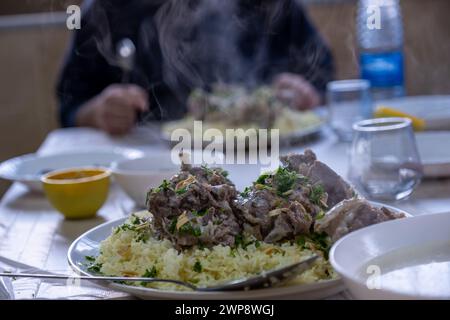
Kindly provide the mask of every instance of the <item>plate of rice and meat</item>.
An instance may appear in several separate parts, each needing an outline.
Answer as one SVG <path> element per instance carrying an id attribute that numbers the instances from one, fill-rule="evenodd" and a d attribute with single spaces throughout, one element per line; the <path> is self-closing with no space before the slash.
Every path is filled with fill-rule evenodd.
<path id="1" fill-rule="evenodd" d="M 204 145 L 208 141 L 203 141 L 203 136 L 195 135 L 197 129 L 194 129 L 194 121 L 202 121 L 202 128 L 203 132 L 209 129 L 217 129 L 225 138 L 227 129 L 257 129 L 246 132 L 247 136 L 258 138 L 260 129 L 279 129 L 280 144 L 290 144 L 302 141 L 307 138 L 319 133 L 322 129 L 326 122 L 326 115 L 323 109 L 312 111 L 299 111 L 291 108 L 284 102 L 278 99 L 273 88 L 269 86 L 262 86 L 251 90 L 241 86 L 219 84 L 215 84 L 210 92 L 198 88 L 192 92 L 187 102 L 189 113 L 184 119 L 168 122 L 162 126 L 162 138 L 172 143 L 171 136 L 176 129 L 185 129 L 190 132 L 194 141 L 199 140 L 198 145 Z M 236 131 L 236 135 L 241 134 Z"/>
<path id="2" fill-rule="evenodd" d="M 144 298 L 153 299 L 211 299 L 322 298 L 338 293 L 345 288 L 328 261 L 328 251 L 333 243 L 348 233 L 369 225 L 404 217 L 405 213 L 393 208 L 370 202 L 358 196 L 352 187 L 324 163 L 318 161 L 312 151 L 308 150 L 303 154 L 292 154 L 281 158 L 282 165 L 276 170 L 259 175 L 251 186 L 239 192 L 228 178 L 228 173 L 219 167 L 197 166 L 182 163 L 179 173 L 148 192 L 147 201 L 148 209 L 117 220 L 105 223 L 81 235 L 70 247 L 68 257 L 71 267 L 80 274 L 91 276 L 95 275 L 156 278 L 180 280 L 201 288 L 216 286 L 240 279 L 249 278 L 302 261 L 313 255 L 319 256 L 310 267 L 287 281 L 273 287 L 253 290 L 200 292 L 173 284 L 160 282 L 144 283 L 109 283 L 110 287 Z"/>

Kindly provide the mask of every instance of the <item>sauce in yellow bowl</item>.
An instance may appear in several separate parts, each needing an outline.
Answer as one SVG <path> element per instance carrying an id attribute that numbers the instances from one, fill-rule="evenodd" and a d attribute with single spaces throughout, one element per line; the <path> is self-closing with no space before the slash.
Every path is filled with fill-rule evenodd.
<path id="1" fill-rule="evenodd" d="M 106 201 L 108 194 L 110 182 L 110 173 L 107 169 L 93 168 L 75 168 L 71 169 L 54 171 L 44 175 L 41 179 L 45 193 L 50 203 L 68 219 L 80 219 L 93 217 Z"/>

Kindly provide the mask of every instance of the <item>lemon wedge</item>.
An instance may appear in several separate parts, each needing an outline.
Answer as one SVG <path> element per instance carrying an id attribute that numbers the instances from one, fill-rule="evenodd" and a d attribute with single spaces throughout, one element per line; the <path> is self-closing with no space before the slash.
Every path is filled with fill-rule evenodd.
<path id="1" fill-rule="evenodd" d="M 415 131 L 421 131 L 425 130 L 425 126 L 426 126 L 425 120 L 398 110 L 394 108 L 385 106 L 378 106 L 374 113 L 374 116 L 378 118 L 387 117 L 404 117 L 409 118 L 412 122 L 413 127 Z"/>

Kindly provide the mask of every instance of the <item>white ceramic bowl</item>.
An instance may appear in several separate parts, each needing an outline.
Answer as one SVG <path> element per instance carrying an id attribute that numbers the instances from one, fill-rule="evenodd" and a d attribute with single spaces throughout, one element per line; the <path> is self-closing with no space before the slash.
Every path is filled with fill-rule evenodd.
<path id="1" fill-rule="evenodd" d="M 355 298 L 360 299 L 450 299 L 450 275 L 449 271 L 442 273 L 442 281 L 438 281 L 440 289 L 429 285 L 426 289 L 429 273 L 422 279 L 415 278 L 411 281 L 407 277 L 408 289 L 398 287 L 386 289 L 386 286 L 380 285 L 381 289 L 369 289 L 367 282 L 369 276 L 375 275 L 376 270 L 365 269 L 375 259 L 388 255 L 397 264 L 417 259 L 423 259 L 423 255 L 430 255 L 430 259 L 434 261 L 435 254 L 432 250 L 424 251 L 420 248 L 432 248 L 436 244 L 450 244 L 450 213 L 425 215 L 391 221 L 374 225 L 351 233 L 336 242 L 330 250 L 330 261 L 333 267 L 342 277 L 347 287 Z M 380 263 L 381 274 L 389 267 Z M 450 257 L 449 246 L 445 256 Z M 448 288 L 443 290 L 441 286 L 446 284 Z M 445 254 L 441 251 L 440 255 Z"/>
<path id="2" fill-rule="evenodd" d="M 112 171 L 114 179 L 122 188 L 136 203 L 139 207 L 145 207 L 146 195 L 149 189 L 159 186 L 164 179 L 168 180 L 175 174 L 179 172 L 180 164 L 178 157 L 175 163 L 172 161 L 170 152 L 165 153 L 158 153 L 135 159 L 118 161 L 112 164 Z M 208 165 L 211 167 L 220 167 L 229 172 L 228 178 L 235 184 L 238 191 L 243 191 L 245 187 L 251 186 L 253 181 L 255 181 L 262 172 L 267 171 L 270 167 L 259 164 L 222 164 L 224 155 L 219 153 L 218 157 L 219 163 Z M 199 151 L 187 152 L 189 161 L 194 165 L 199 167 L 203 162 L 200 150 Z M 277 162 L 272 169 L 276 167 Z"/>
<path id="3" fill-rule="evenodd" d="M 149 189 L 159 186 L 164 179 L 168 180 L 179 171 L 179 165 L 172 163 L 170 156 L 170 152 L 166 154 L 147 155 L 136 159 L 127 159 L 118 161 L 112 164 L 112 171 L 114 179 L 121 187 L 126 192 L 128 196 L 134 200 L 138 206 L 145 208 L 146 196 Z"/>

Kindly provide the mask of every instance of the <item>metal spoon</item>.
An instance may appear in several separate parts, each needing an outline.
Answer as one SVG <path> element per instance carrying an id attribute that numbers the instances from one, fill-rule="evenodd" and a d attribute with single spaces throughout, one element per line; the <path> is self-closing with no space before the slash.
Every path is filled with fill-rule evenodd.
<path id="1" fill-rule="evenodd" d="M 161 282 L 177 284 L 191 289 L 195 291 L 207 292 L 214 291 L 228 291 L 247 290 L 261 288 L 268 288 L 282 283 L 290 279 L 309 268 L 318 257 L 317 255 L 313 255 L 305 260 L 291 265 L 267 272 L 255 277 L 240 279 L 220 285 L 211 287 L 197 287 L 194 285 L 179 280 L 139 277 L 125 277 L 103 276 L 80 276 L 76 275 L 72 276 L 55 274 L 40 274 L 18 273 L 0 273 L 0 277 L 22 277 L 31 278 L 54 279 L 70 279 L 79 280 L 99 281 L 144 282 L 148 283 L 155 282 Z"/>
<path id="2" fill-rule="evenodd" d="M 117 43 L 116 48 L 116 55 L 117 65 L 121 68 L 122 72 L 122 76 L 121 83 L 124 84 L 129 84 L 132 79 L 132 73 L 135 68 L 136 52 L 136 47 L 133 41 L 129 38 L 123 38 Z M 143 113 L 137 110 L 137 119 L 140 121 L 143 117 Z"/>
<path id="3" fill-rule="evenodd" d="M 122 83 L 130 83 L 130 78 L 131 72 L 133 71 L 135 63 L 135 58 L 136 48 L 132 40 L 128 38 L 124 38 L 118 42 L 116 48 L 117 62 L 123 73 Z"/>

